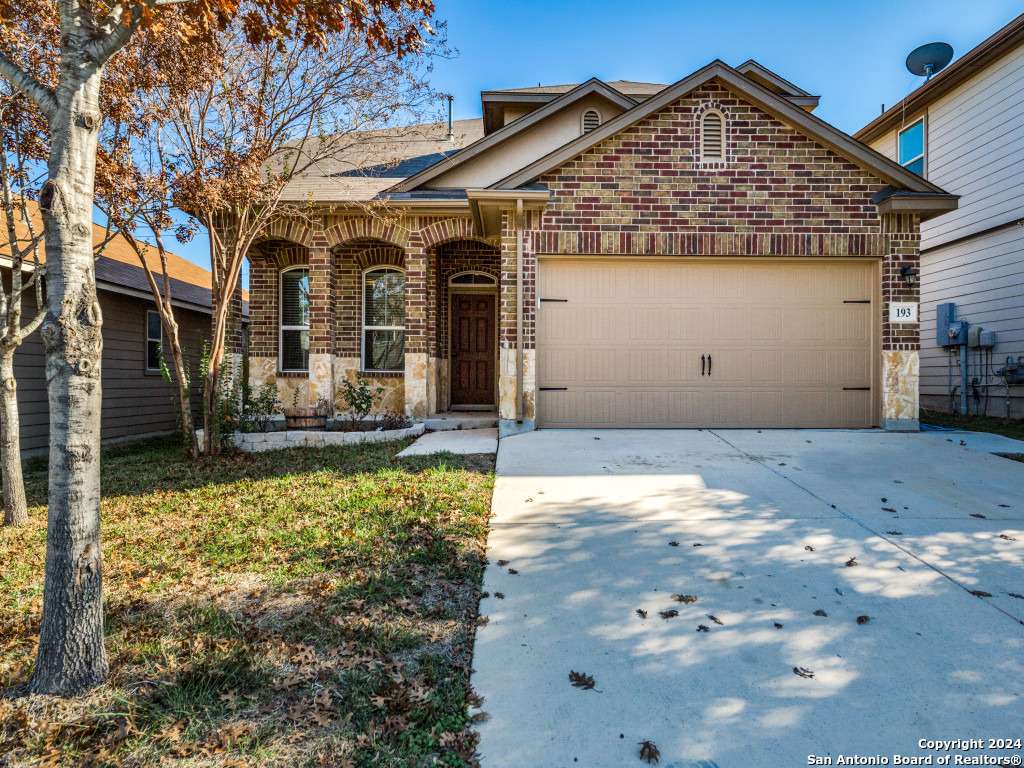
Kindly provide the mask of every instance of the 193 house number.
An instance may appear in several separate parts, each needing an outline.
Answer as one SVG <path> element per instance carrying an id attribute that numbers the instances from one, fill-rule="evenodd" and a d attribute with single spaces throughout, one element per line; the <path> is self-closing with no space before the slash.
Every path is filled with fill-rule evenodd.
<path id="1" fill-rule="evenodd" d="M 907 302 L 894 302 L 890 304 L 890 323 L 918 323 L 918 304 Z"/>

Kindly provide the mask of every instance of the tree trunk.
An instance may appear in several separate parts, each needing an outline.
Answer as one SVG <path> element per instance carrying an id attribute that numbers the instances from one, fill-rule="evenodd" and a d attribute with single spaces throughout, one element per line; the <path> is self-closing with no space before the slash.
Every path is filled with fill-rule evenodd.
<path id="1" fill-rule="evenodd" d="M 14 349 L 0 350 L 0 410 L 0 465 L 3 475 L 4 526 L 20 526 L 28 522 L 27 504 L 23 479 L 20 446 L 20 430 L 16 380 L 14 376 L 13 361 Z"/>
<path id="2" fill-rule="evenodd" d="M 102 69 L 82 54 L 79 58 L 62 45 L 62 79 L 57 88 L 57 109 L 49 118 L 52 140 L 48 167 L 50 176 L 40 193 L 40 208 L 43 214 L 47 261 L 47 315 L 40 330 L 46 350 L 46 375 L 50 420 L 49 499 L 44 591 L 37 662 L 31 685 L 33 693 L 71 695 L 90 688 L 106 679 L 108 666 L 103 640 L 100 516 L 101 313 L 96 294 L 92 240 L 92 215 L 97 137 L 100 119 L 98 96 Z"/>
<path id="3" fill-rule="evenodd" d="M 178 326 L 171 317 L 171 326 L 172 332 L 168 334 L 170 342 L 172 360 L 177 378 L 177 384 L 182 423 L 181 422 L 182 435 L 190 454 L 194 458 L 198 458 L 198 443 L 194 425 L 190 396 L 191 392 L 190 377 L 186 368 L 186 364 L 178 335 Z"/>

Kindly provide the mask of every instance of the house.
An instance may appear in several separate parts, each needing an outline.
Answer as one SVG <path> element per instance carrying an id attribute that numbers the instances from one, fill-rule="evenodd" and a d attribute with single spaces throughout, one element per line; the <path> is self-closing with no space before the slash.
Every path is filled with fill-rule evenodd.
<path id="1" fill-rule="evenodd" d="M 1016 360 L 1024 354 L 1024 18 L 1022 14 L 856 133 L 854 137 L 931 182 L 960 196 L 959 208 L 921 223 L 921 396 L 924 407 L 939 409 L 1024 417 L 1024 387 L 1007 387 L 995 371 L 1003 367 L 1008 356 Z M 991 349 L 967 347 L 968 385 L 964 392 L 958 367 L 961 348 L 939 345 L 937 326 L 937 306 L 955 302 L 957 318 L 995 333 L 995 345 Z M 960 398 L 967 394 L 966 410 Z"/>
<path id="2" fill-rule="evenodd" d="M 956 207 L 956 197 L 814 116 L 818 98 L 751 60 L 736 68 L 717 60 L 671 85 L 617 81 L 482 92 L 482 119 L 432 125 L 366 134 L 366 145 L 389 146 L 392 162 L 363 163 L 357 154 L 294 179 L 284 196 L 313 210 L 312 217 L 277 221 L 251 255 L 250 371 L 254 385 L 275 380 L 288 400 L 334 399 L 342 382 L 360 373 L 387 391 L 381 407 L 417 417 L 459 409 L 496 409 L 502 434 L 543 427 L 918 427 L 918 326 L 896 314 L 918 302 L 918 287 L 906 281 L 906 268 L 917 269 L 921 222 Z"/>
<path id="3" fill-rule="evenodd" d="M 108 241 L 95 265 L 97 292 L 103 318 L 103 346 L 101 376 L 103 399 L 100 433 L 105 444 L 174 432 L 178 424 L 176 390 L 161 377 L 159 349 L 164 337 L 145 272 L 127 241 L 118 236 Z M 203 341 L 211 336 L 211 273 L 172 253 L 168 257 L 172 299 L 179 328 L 179 338 L 189 360 L 196 407 L 200 408 L 199 360 Z M 46 453 L 49 437 L 49 413 L 44 369 L 45 353 L 38 331 L 27 338 L 14 356 L 20 414 L 22 452 L 25 457 Z M 0 244 L 0 268 L 5 286 L 10 287 L 10 251 L 6 241 Z M 35 315 L 35 290 L 26 292 L 23 302 L 23 322 Z M 146 255 L 156 276 L 161 275 L 159 259 L 154 248 Z M 94 225 L 93 238 L 97 246 L 107 239 L 106 227 Z M 37 208 L 30 203 L 36 232 L 43 231 Z M 28 228 L 18 223 L 18 240 L 28 242 Z M 243 302 L 243 323 L 248 306 Z"/>

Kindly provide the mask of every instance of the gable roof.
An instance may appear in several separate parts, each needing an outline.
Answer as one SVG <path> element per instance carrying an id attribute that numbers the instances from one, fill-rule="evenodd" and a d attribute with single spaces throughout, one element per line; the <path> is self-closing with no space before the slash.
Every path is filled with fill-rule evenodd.
<path id="1" fill-rule="evenodd" d="M 853 137 L 868 144 L 901 123 L 904 117 L 915 114 L 929 104 L 975 75 L 986 66 L 1024 43 L 1024 14 L 1022 14 L 922 85 L 907 97 L 859 130 Z"/>
<path id="2" fill-rule="evenodd" d="M 471 145 L 390 187 L 389 192 L 408 192 L 432 180 L 472 158 L 490 150 L 525 129 L 545 119 L 552 114 L 559 111 L 580 100 L 595 95 L 601 96 L 616 104 L 626 111 L 634 107 L 638 103 L 596 78 L 591 79 L 575 87 L 541 107 L 488 134 Z"/>
<path id="3" fill-rule="evenodd" d="M 666 107 L 707 82 L 715 80 L 755 105 L 896 188 L 909 190 L 920 194 L 949 195 L 944 190 L 902 167 L 747 76 L 730 67 L 720 60 L 716 60 L 634 107 L 492 185 L 492 189 L 510 189 L 532 182 L 545 173 L 558 167 L 581 153 Z"/>
<path id="4" fill-rule="evenodd" d="M 117 287 L 143 292 L 151 298 L 150 285 L 137 255 L 124 237 L 116 235 L 107 243 L 95 264 L 96 281 L 102 287 Z M 167 252 L 167 266 L 171 284 L 171 294 L 174 302 L 186 304 L 209 311 L 212 305 L 212 277 L 210 272 L 175 254 Z M 156 248 L 152 247 L 145 251 L 146 261 L 157 278 L 158 286 L 162 292 L 160 260 Z M 26 204 L 35 232 L 41 234 L 43 225 L 37 204 L 29 199 Z M 17 238 L 22 247 L 30 241 L 28 225 L 16 214 L 15 230 Z M 98 247 L 107 237 L 106 228 L 93 222 L 93 244 Z M 9 242 L 4 238 L 0 243 L 0 258 L 8 267 L 11 256 Z M 41 241 L 39 251 L 41 264 L 46 264 L 45 243 Z M 248 291 L 243 291 L 243 314 L 247 315 Z M 29 261 L 24 268 L 31 269 L 33 265 Z"/>
<path id="5" fill-rule="evenodd" d="M 753 59 L 750 59 L 736 67 L 736 71 L 752 79 L 808 111 L 812 111 L 819 103 L 820 97 L 812 94 L 778 75 Z"/>
<path id="6" fill-rule="evenodd" d="M 578 83 L 557 85 L 491 90 L 481 92 L 481 98 L 492 97 L 496 100 L 510 101 L 519 96 L 539 96 L 553 98 L 569 92 L 583 84 Z M 621 80 L 614 81 L 601 81 L 618 92 L 638 101 L 651 96 L 666 88 L 667 84 L 650 83 Z M 591 78 L 587 83 L 598 79 Z"/>

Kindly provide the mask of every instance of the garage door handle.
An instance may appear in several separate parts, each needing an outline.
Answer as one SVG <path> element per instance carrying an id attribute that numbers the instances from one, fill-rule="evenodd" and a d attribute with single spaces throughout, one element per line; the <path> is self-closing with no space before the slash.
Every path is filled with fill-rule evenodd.
<path id="1" fill-rule="evenodd" d="M 705 355 L 702 355 L 701 358 L 702 367 L 701 372 L 702 378 L 705 374 Z"/>
<path id="2" fill-rule="evenodd" d="M 710 377 L 712 374 L 712 357 L 709 353 L 708 358 L 708 376 Z"/>
<path id="3" fill-rule="evenodd" d="M 539 391 L 567 391 L 568 387 L 539 387 Z"/>

